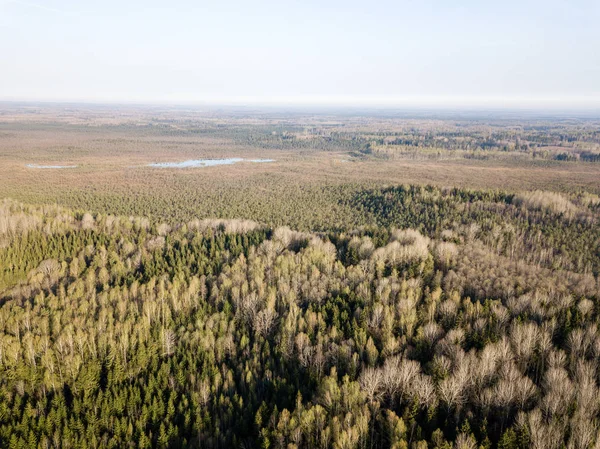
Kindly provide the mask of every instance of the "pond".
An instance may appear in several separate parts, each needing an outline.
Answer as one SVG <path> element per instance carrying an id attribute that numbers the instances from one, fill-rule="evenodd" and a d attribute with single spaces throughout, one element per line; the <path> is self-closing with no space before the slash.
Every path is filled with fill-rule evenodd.
<path id="1" fill-rule="evenodd" d="M 77 168 L 77 165 L 44 165 L 32 164 L 28 164 L 25 166 L 29 168 L 40 169 L 62 169 Z"/>
<path id="2" fill-rule="evenodd" d="M 166 168 L 180 168 L 203 167 L 222 165 L 229 165 L 244 161 L 254 163 L 261 163 L 274 162 L 274 159 L 254 159 L 232 158 L 225 158 L 223 159 L 206 159 L 188 160 L 180 162 L 164 162 L 147 164 L 151 167 Z"/>

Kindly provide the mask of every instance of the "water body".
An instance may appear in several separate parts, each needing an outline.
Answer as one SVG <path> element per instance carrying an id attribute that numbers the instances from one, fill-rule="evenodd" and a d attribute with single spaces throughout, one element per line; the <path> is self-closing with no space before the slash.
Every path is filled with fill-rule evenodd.
<path id="1" fill-rule="evenodd" d="M 25 165 L 29 168 L 40 169 L 62 169 L 77 168 L 77 165 L 46 165 L 30 164 Z"/>
<path id="2" fill-rule="evenodd" d="M 255 163 L 261 163 L 274 162 L 274 159 L 254 159 L 246 160 L 242 158 L 225 158 L 223 159 L 208 159 L 188 160 L 181 162 L 164 162 L 147 164 L 151 167 L 166 168 L 180 168 L 203 167 L 222 165 L 231 165 L 236 163 L 245 161 Z"/>

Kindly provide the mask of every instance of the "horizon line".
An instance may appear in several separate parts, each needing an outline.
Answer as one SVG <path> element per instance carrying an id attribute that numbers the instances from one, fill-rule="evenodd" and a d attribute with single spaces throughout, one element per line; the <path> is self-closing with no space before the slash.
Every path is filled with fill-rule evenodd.
<path id="1" fill-rule="evenodd" d="M 215 96 L 207 95 L 192 99 L 184 99 L 180 97 L 151 99 L 118 97 L 43 97 L 39 98 L 27 97 L 0 97 L 0 103 L 35 103 L 70 104 L 164 106 L 192 106 L 271 107 L 316 107 L 334 108 L 338 107 L 400 109 L 404 108 L 415 109 L 464 109 L 529 110 L 549 109 L 556 110 L 580 111 L 600 110 L 600 94 L 581 96 L 556 96 L 552 97 L 514 96 L 392 96 L 388 97 L 374 96 L 317 96 L 313 95 L 297 96 Z"/>

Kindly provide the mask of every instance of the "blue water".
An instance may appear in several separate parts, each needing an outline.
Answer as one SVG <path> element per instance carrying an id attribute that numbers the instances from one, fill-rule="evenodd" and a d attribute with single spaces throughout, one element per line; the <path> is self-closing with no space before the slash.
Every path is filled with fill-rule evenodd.
<path id="1" fill-rule="evenodd" d="M 78 166 L 76 165 L 46 165 L 30 164 L 25 165 L 29 168 L 42 169 L 62 169 L 75 168 Z"/>
<path id="2" fill-rule="evenodd" d="M 179 168 L 204 167 L 222 165 L 229 165 L 245 161 L 243 158 L 227 158 L 223 159 L 208 159 L 188 160 L 181 162 L 164 162 L 147 164 L 151 167 L 166 168 Z M 259 163 L 274 162 L 274 159 L 252 159 L 246 161 L 254 163 Z"/>

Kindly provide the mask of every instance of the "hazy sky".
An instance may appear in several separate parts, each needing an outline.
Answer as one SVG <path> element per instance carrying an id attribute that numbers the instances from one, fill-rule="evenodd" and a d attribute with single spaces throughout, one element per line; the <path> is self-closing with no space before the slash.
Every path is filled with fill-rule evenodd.
<path id="1" fill-rule="evenodd" d="M 109 101 L 114 102 L 227 102 L 376 104 L 475 105 L 600 106 L 600 0 L 498 0 L 280 1 L 86 0 L 0 0 L 0 99 Z"/>

